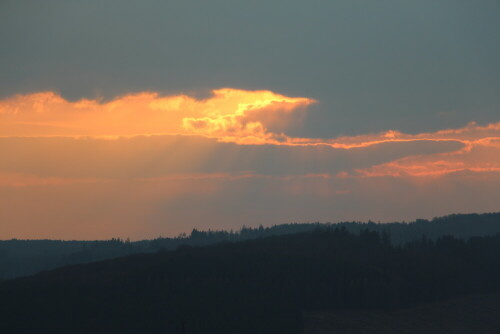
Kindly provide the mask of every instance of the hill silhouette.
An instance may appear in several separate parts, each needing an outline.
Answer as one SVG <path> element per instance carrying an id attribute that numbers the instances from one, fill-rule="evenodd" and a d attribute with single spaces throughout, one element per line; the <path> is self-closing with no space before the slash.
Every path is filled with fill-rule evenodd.
<path id="1" fill-rule="evenodd" d="M 318 311 L 349 311 L 356 312 L 397 310 L 471 294 L 491 294 L 500 292 L 500 234 L 462 239 L 451 236 L 443 236 L 436 239 L 424 238 L 402 244 L 391 244 L 388 233 L 363 230 L 358 233 L 349 232 L 347 228 L 331 226 L 313 231 L 198 247 L 181 246 L 177 250 L 135 255 L 93 263 L 70 266 L 28 277 L 5 281 L 0 284 L 0 322 L 5 333 L 179 333 L 184 323 L 186 333 L 303 333 L 305 313 Z"/>
<path id="2" fill-rule="evenodd" d="M 207 245 L 225 241 L 241 241 L 272 236 L 290 234 L 334 227 L 344 227 L 347 231 L 358 234 L 363 230 L 374 231 L 387 234 L 393 244 L 399 245 L 424 238 L 434 240 L 445 235 L 449 235 L 459 238 L 469 238 L 475 236 L 485 236 L 500 233 L 500 213 L 489 213 L 485 214 L 469 214 L 451 215 L 427 220 L 419 219 L 410 223 L 399 222 L 382 224 L 370 222 L 342 222 L 333 224 L 307 223 L 296 223 L 254 228 L 244 227 L 238 231 L 200 231 L 195 229 L 188 235 L 184 234 L 171 238 L 161 238 L 131 242 L 115 238 L 111 240 L 97 241 L 28 240 L 10 240 L 0 241 L 0 279 L 5 279 L 31 275 L 44 270 L 48 270 L 67 265 L 93 262 L 138 253 L 152 253 L 162 250 L 173 250 L 182 245 L 199 246 Z"/>

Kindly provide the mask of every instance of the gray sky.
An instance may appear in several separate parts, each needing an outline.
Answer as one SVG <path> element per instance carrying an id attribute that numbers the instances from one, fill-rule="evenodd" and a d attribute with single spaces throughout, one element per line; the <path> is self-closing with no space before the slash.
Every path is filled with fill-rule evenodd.
<path id="1" fill-rule="evenodd" d="M 103 97 L 110 98 L 132 92 L 148 90 L 169 94 L 181 92 L 202 96 L 213 88 L 267 89 L 290 96 L 304 96 L 317 99 L 321 102 L 311 108 L 304 125 L 293 135 L 327 137 L 395 129 L 412 133 L 435 130 L 445 127 L 460 127 L 473 120 L 482 124 L 497 120 L 500 106 L 500 2 L 496 1 L 296 1 L 147 1 L 3 1 L 0 5 L 0 93 L 3 97 L 19 93 L 53 90 L 70 99 Z"/>

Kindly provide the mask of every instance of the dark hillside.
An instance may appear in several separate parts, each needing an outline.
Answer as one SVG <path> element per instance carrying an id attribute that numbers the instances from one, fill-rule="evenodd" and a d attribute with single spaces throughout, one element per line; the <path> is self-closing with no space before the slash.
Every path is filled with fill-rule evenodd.
<path id="1" fill-rule="evenodd" d="M 0 284 L 0 322 L 7 333 L 179 333 L 182 322 L 186 324 L 187 332 L 204 334 L 217 333 L 301 333 L 303 328 L 302 312 L 317 310 L 385 310 L 407 307 L 467 294 L 500 292 L 500 236 L 476 237 L 466 241 L 446 236 L 435 241 L 423 240 L 414 242 L 401 247 L 392 245 L 384 235 L 368 231 L 353 235 L 344 229 L 331 229 L 319 231 L 272 237 L 241 242 L 199 247 L 184 246 L 175 251 L 136 255 L 84 265 L 71 266 L 25 278 L 7 281 Z"/>
<path id="2" fill-rule="evenodd" d="M 131 242 L 116 238 L 111 240 L 93 241 L 30 240 L 8 240 L 0 241 L 0 279 L 12 278 L 32 275 L 44 270 L 48 270 L 67 265 L 93 262 L 138 253 L 152 253 L 162 250 L 173 250 L 182 245 L 201 246 L 227 241 L 241 241 L 280 235 L 299 233 L 338 227 L 343 227 L 348 231 L 356 234 L 367 230 L 387 234 L 393 244 L 400 245 L 425 238 L 434 241 L 438 238 L 447 235 L 465 239 L 475 236 L 489 236 L 500 233 L 500 213 L 487 213 L 483 214 L 468 214 L 452 215 L 426 220 L 420 219 L 414 222 L 408 223 L 397 222 L 391 223 L 383 223 L 341 222 L 333 224 L 307 223 L 298 223 L 277 225 L 270 227 L 249 228 L 245 227 L 238 231 L 199 231 L 195 229 L 188 235 L 183 234 L 173 238 L 161 238 Z"/>
<path id="3" fill-rule="evenodd" d="M 458 334 L 491 334 L 500 332 L 500 294 L 492 294 L 488 295 L 471 295 L 405 309 L 389 311 L 326 311 L 304 312 L 304 334 L 357 334 L 361 333 L 380 334 L 445 334 L 449 333 Z"/>

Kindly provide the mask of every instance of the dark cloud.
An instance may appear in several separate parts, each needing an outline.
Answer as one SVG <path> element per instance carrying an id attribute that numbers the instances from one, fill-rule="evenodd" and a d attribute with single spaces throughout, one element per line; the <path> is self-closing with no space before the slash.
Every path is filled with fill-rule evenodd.
<path id="1" fill-rule="evenodd" d="M 269 89 L 291 96 L 305 96 L 321 101 L 312 110 L 303 127 L 294 135 L 327 137 L 395 129 L 407 132 L 431 131 L 445 127 L 460 127 L 472 120 L 481 123 L 498 121 L 500 74 L 500 4 L 496 1 L 475 2 L 450 0 L 438 2 L 428 0 L 411 2 L 389 1 L 291 1 L 261 1 L 239 2 L 223 0 L 209 1 L 67 1 L 49 0 L 42 3 L 35 1 L 3 1 L 0 5 L 0 91 L 3 97 L 18 93 L 53 90 L 71 99 L 102 96 L 107 99 L 130 92 L 149 90 L 172 93 L 180 92 L 206 94 L 210 89 L 227 86 L 245 89 Z"/>

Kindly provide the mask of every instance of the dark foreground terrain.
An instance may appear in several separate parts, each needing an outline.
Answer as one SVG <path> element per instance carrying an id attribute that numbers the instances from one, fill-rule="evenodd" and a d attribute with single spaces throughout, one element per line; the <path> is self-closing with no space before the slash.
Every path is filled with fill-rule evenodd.
<path id="1" fill-rule="evenodd" d="M 311 317 L 318 317 L 347 329 L 365 319 L 367 328 L 387 327 L 391 316 L 396 316 L 395 326 L 418 326 L 425 312 L 395 311 L 472 294 L 494 294 L 500 292 L 500 235 L 474 237 L 464 240 L 449 236 L 433 240 L 425 238 L 400 245 L 391 244 L 389 234 L 369 231 L 354 234 L 343 228 L 328 228 L 315 231 L 198 247 L 183 246 L 174 251 L 162 251 L 151 254 L 140 254 L 88 264 L 69 266 L 28 277 L 0 282 L 0 333 L 20 333 L 180 333 L 183 323 L 188 334 L 288 333 L 297 334 L 321 327 L 321 321 L 311 327 Z M 456 312 L 452 311 L 443 320 L 450 324 L 457 318 L 476 326 L 484 325 L 484 315 L 477 311 L 469 318 L 461 316 L 466 310 L 458 308 Z M 423 320 L 430 327 L 433 321 Z M 436 323 L 436 331 L 442 324 Z"/>
<path id="2" fill-rule="evenodd" d="M 304 313 L 304 334 L 357 334 L 361 333 L 380 334 L 445 334 L 449 333 L 460 334 L 473 334 L 500 333 L 500 294 L 492 294 L 490 295 L 471 295 L 400 310 L 350 311 L 310 311 Z"/>

